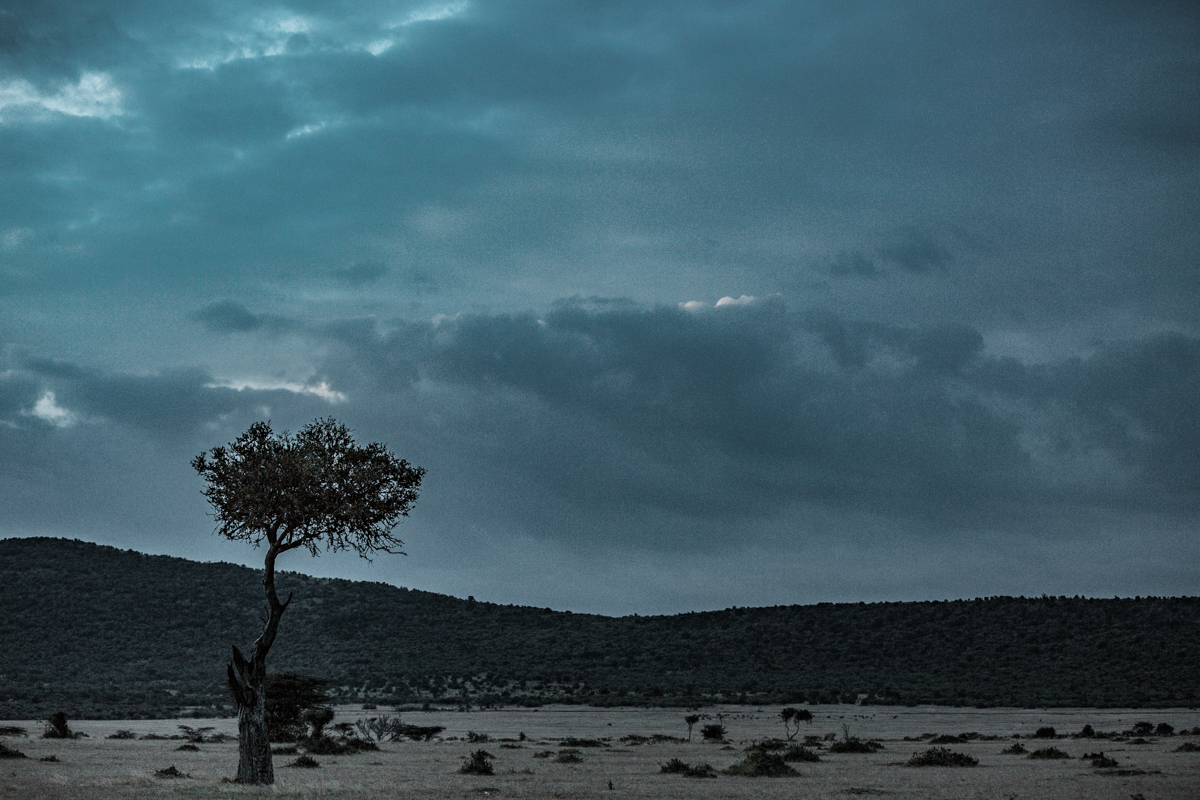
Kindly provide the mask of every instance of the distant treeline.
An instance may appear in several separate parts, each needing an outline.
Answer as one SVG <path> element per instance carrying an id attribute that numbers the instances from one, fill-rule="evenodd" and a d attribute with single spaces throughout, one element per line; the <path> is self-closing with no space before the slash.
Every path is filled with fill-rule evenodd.
<path id="1" fill-rule="evenodd" d="M 992 598 L 942 602 L 823 604 L 618 618 L 478 602 L 386 585 L 280 574 L 280 594 L 295 593 L 269 661 L 271 670 L 327 678 L 332 696 L 346 702 L 502 705 L 568 702 L 601 705 L 701 705 L 715 702 L 921 704 L 1036 707 L 1057 706 L 1132 707 L 1197 706 L 1200 702 L 1200 598 Z M 207 564 L 61 539 L 0 539 L 0 719 L 38 718 L 62 709 L 72 718 L 125 718 L 222 713 L 231 707 L 222 685 L 230 646 L 248 644 L 262 627 L 260 573 L 234 564 Z"/>

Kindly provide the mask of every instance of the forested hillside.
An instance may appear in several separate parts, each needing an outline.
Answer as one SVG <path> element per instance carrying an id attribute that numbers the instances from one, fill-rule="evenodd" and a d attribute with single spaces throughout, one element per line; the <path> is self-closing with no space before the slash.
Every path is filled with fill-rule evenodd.
<path id="1" fill-rule="evenodd" d="M 418 702 L 524 703 L 547 702 L 699 704 L 712 701 L 922 703 L 1023 706 L 1193 706 L 1200 703 L 1200 598 L 1085 599 L 1081 598 L 992 598 L 952 602 L 840 604 L 735 609 L 668 616 L 614 618 L 477 602 L 381 584 L 324 579 L 284 572 L 277 578 L 281 593 L 295 592 L 268 664 L 273 671 L 294 671 L 328 679 L 339 698 L 387 703 Z M 247 645 L 261 629 L 261 586 L 258 572 L 236 565 L 199 563 L 59 539 L 0 539 L 0 719 L 37 717 L 61 708 L 74 718 L 171 715 L 189 707 L 228 708 L 222 682 L 230 644 Z"/>

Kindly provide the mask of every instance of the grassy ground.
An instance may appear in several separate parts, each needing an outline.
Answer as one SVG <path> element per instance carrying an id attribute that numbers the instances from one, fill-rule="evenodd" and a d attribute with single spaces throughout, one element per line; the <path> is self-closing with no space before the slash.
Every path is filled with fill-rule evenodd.
<path id="1" fill-rule="evenodd" d="M 317 756 L 319 769 L 288 768 L 297 756 L 276 756 L 277 785 L 267 789 L 237 786 L 224 780 L 236 772 L 237 741 L 200 744 L 198 752 L 179 751 L 182 740 L 105 739 L 119 729 L 166 735 L 178 733 L 177 721 L 71 722 L 89 738 L 55 740 L 39 738 L 43 725 L 29 721 L 0 722 L 29 728 L 30 738 L 5 737 L 3 741 L 29 758 L 0 760 L 0 797 L 85 800 L 232 797 L 385 799 L 400 798 L 602 798 L 694 798 L 702 800 L 876 796 L 902 800 L 966 798 L 1094 798 L 1098 800 L 1193 800 L 1200 795 L 1200 752 L 1175 752 L 1182 743 L 1200 741 L 1192 736 L 1148 736 L 1146 742 L 1060 738 L 1053 740 L 1031 739 L 1036 729 L 1052 725 L 1059 734 L 1076 733 L 1087 723 L 1097 731 L 1122 731 L 1142 720 L 1187 729 L 1200 725 L 1200 711 L 1029 710 L 810 706 L 816 718 L 798 734 L 843 738 L 846 724 L 852 736 L 880 741 L 885 748 L 870 754 L 832 754 L 821 748 L 819 763 L 794 763 L 800 777 L 762 778 L 732 777 L 694 778 L 662 773 L 659 766 L 675 758 L 692 765 L 707 763 L 720 770 L 742 760 L 752 741 L 784 735 L 777 708 L 725 707 L 695 711 L 712 717 L 695 726 L 694 741 L 631 744 L 620 741 L 625 735 L 687 737 L 683 710 L 555 708 L 461 712 L 406 713 L 406 723 L 447 726 L 441 741 L 384 743 L 379 751 L 339 757 Z M 971 733 L 999 737 L 946 745 L 950 750 L 978 758 L 979 766 L 969 768 L 905 767 L 909 757 L 931 746 L 917 736 Z M 1061 760 L 1038 760 L 1001 753 L 1018 740 L 1031 750 L 1053 745 L 1073 757 Z M 493 756 L 494 775 L 463 775 L 457 770 L 470 753 L 481 748 Z M 577 747 L 581 761 L 558 763 L 565 737 L 605 740 L 609 747 Z M 714 721 L 719 712 L 728 733 L 728 743 L 700 742 L 700 725 Z M 180 720 L 193 727 L 212 725 L 225 734 L 237 734 L 233 720 Z M 1098 769 L 1079 756 L 1100 751 L 1117 760 L 1116 768 Z M 390 712 L 341 708 L 337 722 Z M 158 778 L 155 773 L 171 766 L 191 777 Z M 467 743 L 467 732 L 489 735 L 488 742 Z"/>

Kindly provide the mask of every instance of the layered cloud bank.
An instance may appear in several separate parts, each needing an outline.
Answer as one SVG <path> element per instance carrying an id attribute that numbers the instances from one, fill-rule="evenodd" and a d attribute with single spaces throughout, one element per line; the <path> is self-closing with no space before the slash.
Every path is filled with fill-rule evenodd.
<path id="1" fill-rule="evenodd" d="M 58 530 L 88 518 L 108 529 L 133 528 L 162 547 L 161 526 L 202 527 L 188 455 L 232 439 L 251 422 L 267 416 L 282 429 L 328 414 L 353 420 L 361 437 L 380 439 L 429 470 L 428 489 L 411 528 L 443 542 L 416 541 L 418 549 L 470 549 L 478 531 L 486 532 L 487 548 L 527 553 L 536 547 L 592 552 L 600 559 L 688 561 L 736 550 L 773 549 L 786 561 L 809 549 L 842 546 L 919 549 L 932 564 L 985 544 L 999 548 L 1048 547 L 1061 558 L 1056 586 L 1094 585 L 1074 573 L 1081 547 L 1130 548 L 1119 567 L 1164 591 L 1185 592 L 1188 567 L 1163 564 L 1198 511 L 1200 419 L 1189 411 L 1200 394 L 1200 339 L 1174 334 L 1112 344 L 1087 357 L 1032 365 L 989 353 L 981 333 L 963 324 L 921 329 L 849 322 L 834 315 L 792 311 L 779 299 L 695 311 L 622 302 L 562 302 L 544 314 L 473 315 L 392 326 L 359 319 L 314 324 L 280 319 L 297 346 L 314 354 L 315 371 L 308 382 L 267 387 L 194 370 L 142 375 L 107 373 L 11 350 L 1 381 L 0 434 L 6 454 L 4 529 Z M 277 334 L 230 331 L 217 314 L 195 315 L 221 337 Z M 946 581 L 961 592 L 977 581 L 1024 580 L 1021 575 L 976 575 Z M 147 485 L 157 486 L 154 505 L 147 504 Z"/>

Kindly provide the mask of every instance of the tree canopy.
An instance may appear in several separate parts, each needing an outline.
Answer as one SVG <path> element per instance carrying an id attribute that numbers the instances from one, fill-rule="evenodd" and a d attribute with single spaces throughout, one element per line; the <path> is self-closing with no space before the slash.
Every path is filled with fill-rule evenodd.
<path id="1" fill-rule="evenodd" d="M 207 483 L 203 493 L 213 507 L 218 534 L 258 546 L 264 539 L 277 554 L 305 545 L 316 556 L 322 547 L 336 551 L 352 549 L 364 557 L 375 551 L 393 552 L 403 544 L 391 531 L 415 504 L 424 470 L 392 455 L 383 444 L 357 445 L 346 426 L 328 418 L 314 421 L 295 434 L 274 432 L 269 422 L 256 422 L 230 446 L 217 447 L 196 457 L 191 464 Z"/>

